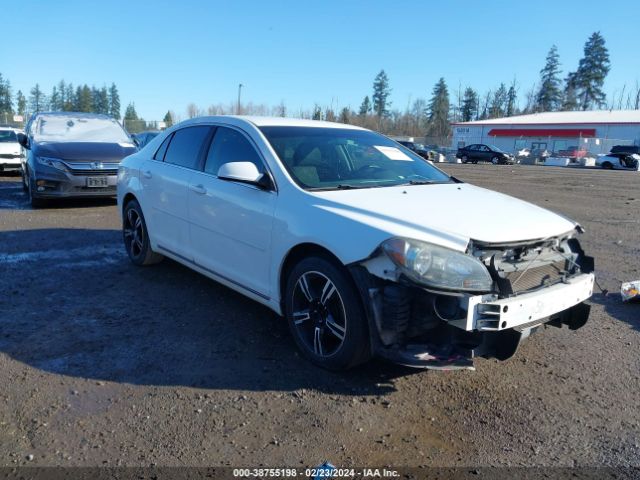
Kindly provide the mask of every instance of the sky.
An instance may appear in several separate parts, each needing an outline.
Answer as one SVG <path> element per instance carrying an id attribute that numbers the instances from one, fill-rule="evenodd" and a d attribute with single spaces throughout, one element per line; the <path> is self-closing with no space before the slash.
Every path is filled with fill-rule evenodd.
<path id="1" fill-rule="evenodd" d="M 13 93 L 20 89 L 26 94 L 38 82 L 47 95 L 59 80 L 99 87 L 117 83 L 123 108 L 133 101 L 139 115 L 147 120 L 161 120 L 168 109 L 185 118 L 187 105 L 192 102 L 204 109 L 213 104 L 230 104 L 237 100 L 238 84 L 243 83 L 242 101 L 274 106 L 284 102 L 290 115 L 315 105 L 358 108 L 365 95 L 371 95 L 373 79 L 382 68 L 390 79 L 392 108 L 403 110 L 417 98 L 428 98 L 438 78 L 444 77 L 451 92 L 470 85 L 481 93 L 516 80 L 520 102 L 537 79 L 550 46 L 557 44 L 564 73 L 575 70 L 589 35 L 599 30 L 606 40 L 612 66 L 604 88 L 608 95 L 634 86 L 640 81 L 639 30 L 632 25 L 640 18 L 640 2 L 633 0 L 590 1 L 556 0 L 469 1 L 465 0 L 380 1 L 374 0 L 275 1 L 113 0 L 101 2 L 75 1 L 25 0 L 3 4 L 3 17 L 16 20 L 3 23 L 3 45 L 0 49 L 0 73 L 11 82 Z"/>

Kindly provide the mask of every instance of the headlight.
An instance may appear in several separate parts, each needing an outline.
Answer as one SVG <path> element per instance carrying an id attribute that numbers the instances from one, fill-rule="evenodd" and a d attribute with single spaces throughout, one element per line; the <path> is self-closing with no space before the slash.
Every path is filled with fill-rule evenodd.
<path id="1" fill-rule="evenodd" d="M 383 242 L 382 247 L 384 251 L 406 276 L 417 282 L 428 286 L 452 290 L 477 291 L 488 291 L 492 289 L 493 282 L 485 266 L 478 260 L 468 255 L 417 240 L 401 238 L 393 238 Z"/>
<path id="2" fill-rule="evenodd" d="M 60 159 L 48 157 L 35 157 L 37 158 L 37 162 L 43 165 L 55 168 L 63 171 L 67 170 L 66 166 L 65 165 Z"/>

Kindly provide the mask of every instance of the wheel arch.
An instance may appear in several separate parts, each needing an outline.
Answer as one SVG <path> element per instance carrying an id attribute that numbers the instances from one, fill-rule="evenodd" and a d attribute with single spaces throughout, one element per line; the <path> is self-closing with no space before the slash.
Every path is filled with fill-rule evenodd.
<path id="1" fill-rule="evenodd" d="M 335 254 L 325 247 L 315 243 L 309 242 L 304 242 L 293 247 L 287 252 L 281 265 L 278 277 L 279 301 L 282 312 L 284 312 L 284 302 L 286 285 L 288 274 L 295 265 L 301 260 L 310 256 L 319 256 L 325 258 L 342 267 L 348 272 L 343 263 Z"/>
<path id="2" fill-rule="evenodd" d="M 137 198 L 134 193 L 130 192 L 127 192 L 124 196 L 122 202 L 122 208 L 121 206 L 122 212 L 120 213 L 124 214 L 126 207 L 130 201 L 134 200 L 139 202 Z"/>

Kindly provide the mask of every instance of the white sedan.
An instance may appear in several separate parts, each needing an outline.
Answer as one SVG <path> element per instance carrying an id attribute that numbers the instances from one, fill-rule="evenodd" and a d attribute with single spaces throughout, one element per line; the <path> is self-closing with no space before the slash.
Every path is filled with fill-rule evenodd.
<path id="1" fill-rule="evenodd" d="M 572 220 L 514 198 L 463 183 L 382 135 L 351 125 L 281 118 L 219 116 L 192 119 L 169 128 L 121 163 L 118 176 L 118 206 L 122 215 L 124 245 L 133 264 L 148 265 L 168 257 L 239 292 L 286 317 L 296 344 L 307 358 L 326 369 L 344 369 L 379 355 L 407 365 L 430 368 L 471 368 L 473 355 L 505 359 L 514 354 L 519 343 L 542 325 L 581 327 L 587 321 L 593 282 L 593 259 L 586 256 L 575 238 L 582 228 Z"/>
<path id="2" fill-rule="evenodd" d="M 610 154 L 597 156 L 596 165 L 604 169 L 628 170 L 635 171 L 640 171 L 640 155 L 636 154 L 622 153 L 608 153 Z"/>
<path id="3" fill-rule="evenodd" d="M 0 172 L 4 170 L 18 170 L 21 168 L 22 152 L 22 148 L 18 141 L 17 134 L 20 130 L 8 127 L 0 127 Z"/>

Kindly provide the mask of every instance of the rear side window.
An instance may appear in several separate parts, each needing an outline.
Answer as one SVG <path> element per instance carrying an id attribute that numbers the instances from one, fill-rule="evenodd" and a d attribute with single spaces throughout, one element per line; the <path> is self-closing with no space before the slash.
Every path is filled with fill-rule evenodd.
<path id="1" fill-rule="evenodd" d="M 154 156 L 154 159 L 159 161 L 163 161 L 169 144 L 173 135 L 174 134 L 171 134 L 167 136 L 167 137 L 163 142 Z"/>
<path id="2" fill-rule="evenodd" d="M 175 132 L 170 142 L 164 157 L 165 162 L 192 169 L 196 169 L 198 166 L 199 156 L 205 140 L 210 132 L 210 127 L 206 126 L 194 126 L 184 128 Z"/>
<path id="3" fill-rule="evenodd" d="M 250 162 L 255 164 L 259 172 L 264 173 L 265 170 L 262 162 L 257 152 L 251 143 L 240 133 L 233 129 L 222 127 L 218 127 L 215 134 L 207 156 L 204 171 L 216 176 L 221 165 L 231 162 Z"/>

